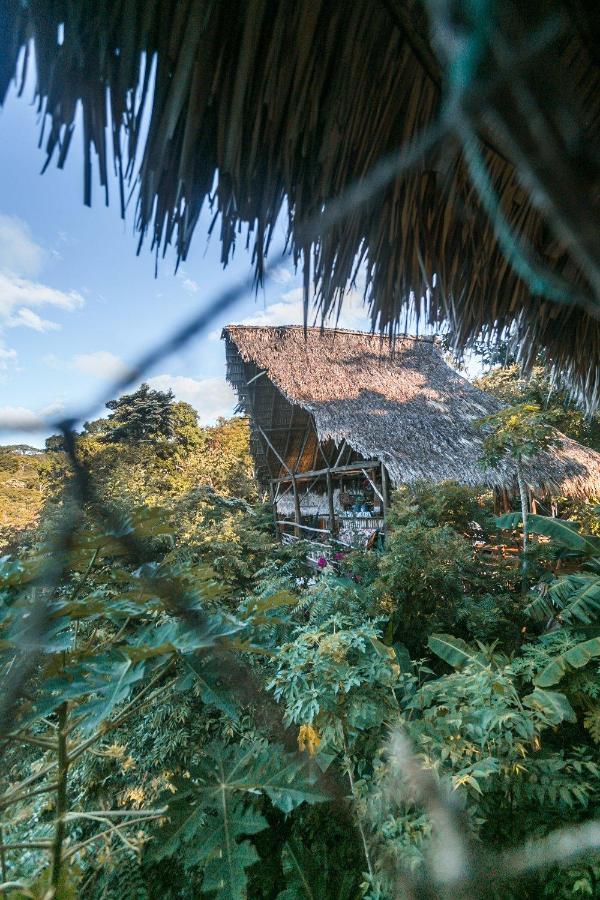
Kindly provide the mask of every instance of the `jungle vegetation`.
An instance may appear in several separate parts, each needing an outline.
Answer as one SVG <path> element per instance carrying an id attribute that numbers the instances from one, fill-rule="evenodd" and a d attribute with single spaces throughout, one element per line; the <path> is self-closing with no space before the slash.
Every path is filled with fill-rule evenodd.
<path id="1" fill-rule="evenodd" d="M 144 900 L 148 898 L 395 898 L 405 872 L 420 885 L 431 884 L 436 824 L 414 785 L 398 771 L 389 735 L 403 733 L 417 758 L 458 808 L 467 840 L 479 855 L 517 848 L 558 826 L 585 822 L 600 813 L 600 545 L 591 502 L 584 514 L 565 504 L 561 520 L 529 515 L 530 543 L 522 554 L 520 508 L 498 519 L 490 497 L 450 483 L 397 489 L 384 549 L 331 555 L 318 578 L 307 568 L 302 543 L 285 547 L 276 542 L 269 511 L 253 480 L 246 421 L 235 419 L 200 428 L 193 408 L 146 388 L 110 404 L 108 416 L 86 424 L 77 440 L 77 459 L 93 481 L 95 499 L 76 512 L 78 488 L 57 435 L 37 462 L 43 508 L 36 521 L 16 522 L 9 551 L 0 560 L 0 653 L 6 683 L 26 650 L 33 661 L 25 695 L 15 698 L 13 716 L 3 729 L 0 799 L 0 872 L 6 896 Z M 485 888 L 491 897 L 594 897 L 600 889 L 600 857 L 588 854 L 569 864 L 531 873 L 516 883 L 493 869 Z M 56 551 L 63 516 L 78 514 L 76 540 Z M 40 643 L 33 625 L 42 598 L 47 615 Z M 530 401 L 517 384 L 515 402 Z"/>

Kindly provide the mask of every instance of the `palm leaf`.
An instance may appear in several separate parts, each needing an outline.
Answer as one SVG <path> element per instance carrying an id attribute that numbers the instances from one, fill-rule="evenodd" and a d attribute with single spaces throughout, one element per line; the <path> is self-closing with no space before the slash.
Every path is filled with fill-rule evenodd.
<path id="1" fill-rule="evenodd" d="M 450 635 L 440 634 L 434 634 L 429 637 L 428 642 L 428 647 L 439 657 L 455 668 L 460 668 L 466 665 L 473 665 L 478 668 L 483 669 L 487 669 L 489 664 L 481 652 L 477 652 L 461 639 Z"/>
<path id="2" fill-rule="evenodd" d="M 564 721 L 575 722 L 576 718 L 575 712 L 564 694 L 557 692 L 544 690 L 537 686 L 532 693 L 523 699 L 523 703 L 527 706 L 538 711 L 550 724 L 557 725 Z"/>
<path id="3" fill-rule="evenodd" d="M 530 514 L 527 518 L 529 532 L 549 537 L 559 545 L 576 553 L 588 556 L 600 556 L 600 538 L 593 535 L 580 534 L 580 524 L 564 520 L 534 514 Z M 496 523 L 499 528 L 514 529 L 522 522 L 522 513 L 511 513 L 496 519 Z"/>
<path id="4" fill-rule="evenodd" d="M 546 592 L 538 596 L 526 607 L 525 612 L 534 618 L 538 619 L 542 617 L 556 617 L 565 623 L 577 622 L 586 625 L 594 624 L 597 620 L 600 609 L 600 575 L 581 573 L 577 573 L 563 576 L 554 581 Z"/>
<path id="5" fill-rule="evenodd" d="M 582 642 L 556 657 L 549 663 L 535 679 L 536 685 L 543 688 L 555 685 L 571 670 L 582 668 L 592 659 L 600 656 L 600 636 L 586 641 Z"/>

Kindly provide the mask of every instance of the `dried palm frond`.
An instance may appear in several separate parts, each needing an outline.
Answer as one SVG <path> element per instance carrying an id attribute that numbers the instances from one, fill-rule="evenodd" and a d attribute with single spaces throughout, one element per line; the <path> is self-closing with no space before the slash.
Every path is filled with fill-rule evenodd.
<path id="1" fill-rule="evenodd" d="M 246 226 L 259 282 L 277 217 L 287 209 L 292 257 L 304 266 L 308 298 L 309 273 L 323 314 L 340 303 L 360 260 L 367 270 L 366 291 L 374 329 L 393 331 L 401 326 L 412 303 L 432 322 L 449 321 L 456 347 L 464 347 L 483 332 L 492 337 L 515 325 L 525 364 L 542 348 L 591 407 L 598 403 L 600 378 L 600 219 L 598 210 L 600 75 L 597 7 L 592 0 L 494 0 L 466 5 L 455 0 L 429 0 L 426 15 L 418 0 L 245 0 L 105 0 L 4 0 L 0 15 L 0 102 L 4 97 L 24 47 L 33 39 L 39 104 L 46 121 L 45 150 L 63 166 L 70 146 L 78 103 L 83 109 L 85 203 L 92 202 L 92 155 L 96 154 L 101 183 L 107 191 L 109 158 L 114 157 L 124 206 L 129 184 L 136 184 L 139 241 L 148 233 L 156 251 L 173 242 L 184 259 L 204 202 L 219 213 L 223 261 L 227 263 L 240 228 Z M 303 228 L 381 161 L 439 122 L 437 147 L 317 237 Z"/>

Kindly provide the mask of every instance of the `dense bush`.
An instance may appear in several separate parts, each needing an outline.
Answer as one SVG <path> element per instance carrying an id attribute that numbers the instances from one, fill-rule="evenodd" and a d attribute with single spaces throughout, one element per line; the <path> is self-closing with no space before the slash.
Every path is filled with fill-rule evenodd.
<path id="1" fill-rule="evenodd" d="M 24 660 L 32 663 L 6 729 L 2 791 L 2 877 L 13 897 L 166 898 L 391 898 L 400 895 L 404 873 L 431 884 L 438 820 L 400 764 L 390 735 L 405 734 L 420 762 L 458 807 L 464 842 L 474 841 L 480 857 L 548 833 L 556 824 L 578 823 L 598 813 L 600 790 L 597 745 L 600 738 L 600 638 L 595 636 L 600 608 L 600 541 L 569 523 L 530 516 L 530 532 L 551 539 L 527 570 L 526 594 L 518 559 L 481 551 L 497 534 L 488 499 L 458 487 L 420 485 L 398 492 L 384 549 L 333 556 L 319 577 L 305 566 L 305 547 L 277 545 L 268 511 L 250 496 L 234 499 L 244 467 L 230 465 L 217 484 L 192 485 L 171 438 L 158 437 L 161 459 L 146 470 L 146 445 L 99 440 L 107 432 L 101 424 L 80 437 L 81 457 L 93 466 L 99 497 L 84 510 L 71 543 L 56 553 L 62 518 L 69 510 L 68 489 L 48 510 L 33 539 L 0 565 L 2 657 L 7 684 Z M 508 884 L 499 870 L 485 889 L 497 897 L 593 897 L 600 872 L 598 859 L 590 854 L 569 867 Z M 238 423 L 220 426 L 215 441 L 243 433 Z M 510 542 L 519 520 L 515 513 L 501 539 Z M 131 491 L 117 490 L 131 468 Z M 36 619 L 42 600 L 46 618 Z"/>

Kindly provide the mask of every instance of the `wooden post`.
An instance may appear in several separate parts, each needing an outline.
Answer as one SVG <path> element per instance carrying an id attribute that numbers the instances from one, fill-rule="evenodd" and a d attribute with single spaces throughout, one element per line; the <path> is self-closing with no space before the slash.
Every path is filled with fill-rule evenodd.
<path id="1" fill-rule="evenodd" d="M 385 466 L 382 461 L 381 466 L 381 478 L 382 486 L 383 504 L 383 508 L 384 522 L 387 515 L 389 507 L 389 482 L 387 472 Z"/>
<path id="2" fill-rule="evenodd" d="M 273 513 L 274 524 L 276 540 L 280 540 L 280 531 L 278 523 L 277 503 L 276 501 L 273 481 L 271 478 L 270 483 L 270 496 Z"/>
<path id="3" fill-rule="evenodd" d="M 328 468 L 326 477 L 329 514 L 330 538 L 334 536 L 336 529 L 334 505 L 333 487 L 332 482 L 331 470 Z"/>
<path id="4" fill-rule="evenodd" d="M 294 497 L 295 517 L 295 521 L 297 526 L 301 525 L 301 512 L 299 496 L 296 479 L 292 474 L 292 482 Z M 299 539 L 301 535 L 299 526 L 295 530 L 295 534 Z"/>

